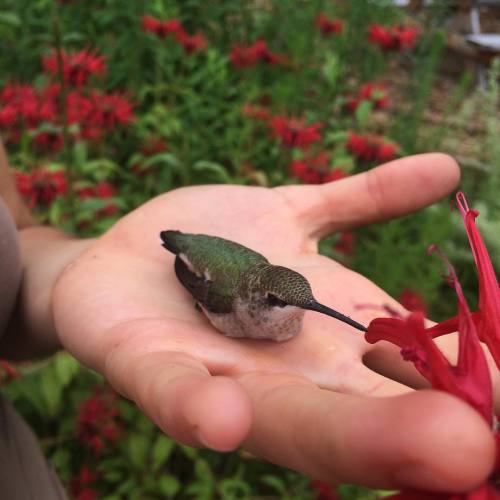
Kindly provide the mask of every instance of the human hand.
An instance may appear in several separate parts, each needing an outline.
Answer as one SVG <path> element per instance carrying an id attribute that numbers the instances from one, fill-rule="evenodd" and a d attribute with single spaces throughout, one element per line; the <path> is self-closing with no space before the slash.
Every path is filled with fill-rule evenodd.
<path id="1" fill-rule="evenodd" d="M 379 487 L 412 486 L 432 490 L 464 490 L 477 484 L 488 474 L 493 462 L 494 449 L 491 434 L 481 418 L 463 403 L 447 395 L 431 391 L 413 393 L 405 386 L 373 371 L 362 362 L 376 347 L 365 342 L 362 334 L 344 324 L 319 314 L 307 312 L 302 333 L 285 343 L 230 339 L 218 333 L 194 307 L 193 300 L 174 276 L 173 256 L 160 247 L 159 232 L 168 229 L 215 235 L 238 242 L 265 255 L 271 263 L 291 268 L 308 277 L 317 300 L 365 324 L 375 317 L 373 311 L 355 309 L 359 303 L 395 303 L 372 282 L 316 252 L 319 238 L 332 232 L 414 211 L 439 199 L 455 188 L 459 175 L 457 165 L 446 156 L 434 154 L 401 159 L 359 175 L 323 186 L 291 186 L 272 189 L 223 185 L 182 188 L 157 197 L 121 219 L 112 229 L 88 246 L 87 250 L 64 271 L 53 291 L 53 314 L 61 342 L 76 358 L 104 375 L 116 390 L 133 401 L 168 434 L 183 443 L 226 451 L 242 444 L 251 451 L 270 460 L 329 481 L 350 482 Z M 419 384 L 419 377 L 400 363 L 394 373 L 408 384 Z"/>

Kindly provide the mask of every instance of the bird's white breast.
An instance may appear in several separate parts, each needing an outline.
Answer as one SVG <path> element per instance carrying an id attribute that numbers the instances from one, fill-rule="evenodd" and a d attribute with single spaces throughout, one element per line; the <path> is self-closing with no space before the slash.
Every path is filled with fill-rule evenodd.
<path id="1" fill-rule="evenodd" d="M 302 321 L 305 311 L 297 307 L 293 306 L 266 308 L 259 307 L 251 302 L 242 301 L 241 299 L 236 299 L 233 305 L 233 312 L 226 314 L 215 314 L 205 310 L 204 311 L 214 327 L 229 337 L 263 339 L 268 339 L 276 341 L 282 341 L 290 339 L 298 333 L 302 327 Z"/>

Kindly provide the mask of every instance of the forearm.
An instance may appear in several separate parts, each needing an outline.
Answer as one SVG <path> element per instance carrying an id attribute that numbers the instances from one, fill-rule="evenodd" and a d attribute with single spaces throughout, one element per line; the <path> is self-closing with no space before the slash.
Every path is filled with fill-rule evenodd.
<path id="1" fill-rule="evenodd" d="M 16 305 L 11 321 L 4 335 L 0 341 L 0 355 L 9 359 L 24 359 L 43 356 L 50 354 L 61 347 L 54 325 L 51 309 L 52 293 L 53 287 L 62 271 L 90 244 L 91 240 L 80 240 L 74 239 L 58 230 L 48 227 L 35 226 L 20 230 L 18 234 L 21 257 L 23 268 L 23 278 Z"/>

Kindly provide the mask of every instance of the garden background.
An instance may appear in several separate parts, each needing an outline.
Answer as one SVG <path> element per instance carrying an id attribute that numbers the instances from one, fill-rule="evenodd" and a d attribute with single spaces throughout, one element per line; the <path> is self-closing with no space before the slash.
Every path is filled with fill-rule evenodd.
<path id="1" fill-rule="evenodd" d="M 481 211 L 480 225 L 496 267 L 500 268 L 500 137 L 498 82 L 500 62 L 492 62 L 487 89 L 477 89 L 475 69 L 450 49 L 450 31 L 466 30 L 454 1 L 441 0 L 415 13 L 395 7 L 391 1 L 359 0 L 137 0 L 0 0 L 0 128 L 21 193 L 42 222 L 50 223 L 82 236 L 99 235 L 124 214 L 156 195 L 181 186 L 209 183 L 229 183 L 268 186 L 296 183 L 333 182 L 397 157 L 439 149 L 460 159 L 463 169 L 462 187 L 473 206 Z M 301 475 L 262 462 L 243 451 L 222 454 L 180 446 L 162 434 L 133 405 L 109 391 L 98 376 L 85 369 L 66 353 L 47 360 L 14 366 L 2 361 L 2 386 L 33 428 L 72 496 L 79 499 L 232 498 L 335 498 L 332 490 Z M 455 314 L 455 297 L 441 277 L 442 264 L 426 255 L 428 244 L 437 243 L 453 261 L 472 306 L 477 283 L 460 220 L 447 201 L 400 220 L 334 235 L 321 243 L 321 251 L 369 277 L 410 309 L 425 309 L 433 319 L 440 320 Z M 383 494 L 345 485 L 339 493 L 345 499 L 375 498 Z"/>

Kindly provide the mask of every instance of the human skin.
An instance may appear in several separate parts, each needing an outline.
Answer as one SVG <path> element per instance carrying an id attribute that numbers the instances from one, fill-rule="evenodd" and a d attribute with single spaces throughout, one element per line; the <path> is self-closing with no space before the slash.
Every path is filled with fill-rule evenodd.
<path id="1" fill-rule="evenodd" d="M 475 411 L 451 395 L 428 390 L 413 391 L 410 387 L 422 387 L 422 381 L 410 365 L 400 360 L 395 349 L 384 343 L 374 346 L 366 343 L 362 335 L 347 325 L 311 311 L 305 315 L 303 332 L 285 343 L 230 339 L 219 334 L 197 310 L 187 291 L 178 283 L 173 270 L 173 256 L 160 246 L 159 231 L 169 229 L 210 234 L 234 240 L 265 255 L 274 264 L 288 266 L 307 277 L 318 300 L 367 325 L 378 311 L 358 310 L 355 305 L 369 303 L 399 305 L 372 282 L 317 252 L 317 241 L 326 234 L 400 216 L 430 204 L 452 191 L 459 180 L 459 170 L 453 159 L 441 154 L 426 154 L 394 161 L 365 173 L 321 186 L 289 186 L 272 189 L 236 186 L 201 186 L 179 189 L 157 197 L 121 219 L 114 227 L 97 239 L 74 240 L 50 228 L 26 228 L 19 233 L 27 274 L 21 306 L 22 337 L 12 329 L 0 348 L 15 358 L 50 351 L 61 345 L 83 363 L 103 375 L 117 391 L 134 402 L 167 433 L 182 443 L 227 451 L 240 445 L 269 460 L 330 482 L 349 482 L 384 488 L 413 487 L 430 490 L 464 491 L 481 483 L 493 467 L 495 448 L 490 430 Z M 443 349 L 453 354 L 454 338 L 440 339 Z M 380 373 L 374 371 L 362 361 L 367 359 Z"/>

